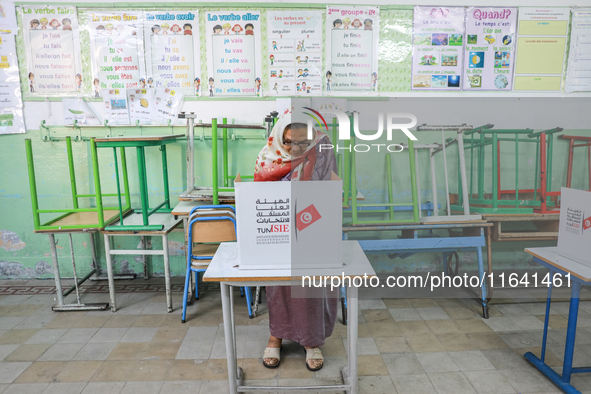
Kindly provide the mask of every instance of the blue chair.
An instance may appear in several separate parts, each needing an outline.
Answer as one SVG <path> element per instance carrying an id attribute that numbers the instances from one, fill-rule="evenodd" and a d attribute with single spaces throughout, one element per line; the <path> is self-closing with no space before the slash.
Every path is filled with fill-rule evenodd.
<path id="1" fill-rule="evenodd" d="M 205 272 L 208 266 L 221 242 L 231 242 L 236 241 L 236 231 L 235 208 L 229 205 L 207 205 L 195 207 L 189 214 L 188 236 L 188 257 L 183 300 L 182 322 L 186 323 L 186 312 L 191 274 L 195 272 L 195 286 L 194 293 L 198 301 L 199 297 L 199 272 Z M 251 306 L 251 292 L 249 287 L 245 287 L 245 291 L 249 315 L 250 318 L 254 318 Z"/>

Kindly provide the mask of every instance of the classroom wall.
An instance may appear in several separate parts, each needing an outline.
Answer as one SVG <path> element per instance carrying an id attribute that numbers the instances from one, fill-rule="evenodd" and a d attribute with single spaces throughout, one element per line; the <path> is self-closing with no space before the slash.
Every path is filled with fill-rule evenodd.
<path id="1" fill-rule="evenodd" d="M 71 203 L 65 142 L 42 142 L 38 130 L 40 120 L 61 114 L 60 103 L 52 102 L 50 115 L 48 104 L 41 102 L 26 102 L 25 113 L 28 134 L 0 136 L 0 279 L 52 278 L 51 260 L 47 235 L 34 234 L 24 143 L 25 138 L 32 139 L 40 207 L 62 208 Z M 388 100 L 348 102 L 348 109 L 360 112 L 360 128 L 367 130 L 375 127 L 371 112 L 410 112 L 417 116 L 419 124 L 451 124 L 466 123 L 477 126 L 492 122 L 498 128 L 520 128 L 549 129 L 557 126 L 565 128 L 564 134 L 591 136 L 591 98 L 450 98 L 393 98 Z M 201 120 L 207 122 L 213 117 L 234 119 L 236 123 L 262 123 L 265 115 L 275 109 L 275 101 L 232 101 L 210 102 L 186 102 L 183 110 L 196 112 Z M 385 199 L 385 163 L 383 155 L 358 155 L 357 185 L 370 203 Z M 532 242 L 528 243 L 496 243 L 492 246 L 495 269 L 532 267 L 530 258 L 523 251 L 523 247 L 549 245 L 549 243 Z M 395 268 L 410 272 L 440 269 L 440 257 L 433 254 L 419 254 L 403 260 L 391 260 L 385 255 L 371 256 L 377 271 L 387 271 Z M 172 199 L 176 200 L 186 186 L 185 141 L 178 141 L 168 147 L 168 162 Z M 256 156 L 265 141 L 256 139 L 230 141 L 234 173 L 251 174 Z M 393 162 L 393 183 L 396 201 L 410 201 L 410 181 L 408 171 L 408 157 L 404 154 L 395 155 Z M 81 192 L 91 192 L 91 170 L 89 164 L 89 149 L 86 142 L 73 142 L 78 187 Z M 211 140 L 195 142 L 196 174 L 198 185 L 210 185 Z M 147 152 L 150 200 L 157 203 L 162 197 L 162 182 L 160 176 L 160 154 L 156 150 Z M 566 175 L 567 143 L 557 139 L 553 164 L 553 190 L 564 185 Z M 170 238 L 172 275 L 184 275 L 185 268 L 182 232 L 174 232 Z M 87 234 L 73 235 L 79 276 L 88 273 L 91 261 Z M 520 187 L 532 187 L 535 150 L 525 148 L 520 151 Z M 579 151 L 574 162 L 573 187 L 588 189 L 587 152 Z M 113 163 L 110 152 L 100 152 L 101 181 L 106 190 L 115 190 Z M 431 200 L 429 159 L 424 152 L 419 157 L 422 200 Z M 67 235 L 58 235 L 58 250 L 63 276 L 71 276 L 70 252 Z M 140 257 L 116 256 L 115 270 L 120 273 L 143 272 Z M 511 148 L 502 150 L 502 162 L 510 172 L 503 176 L 503 187 L 513 187 L 514 181 L 511 169 L 515 159 Z M 457 192 L 456 152 L 452 146 L 449 151 L 450 182 L 451 192 Z M 437 168 L 437 191 L 440 204 L 445 202 L 444 167 L 440 164 Z M 440 134 L 433 132 L 416 132 L 420 144 L 440 141 Z M 139 248 L 139 237 L 118 238 L 115 247 Z M 161 257 L 151 257 L 153 275 L 160 276 L 163 272 Z M 137 177 L 131 176 L 130 185 L 135 205 L 139 205 Z M 101 268 L 105 267 L 102 238 L 95 237 Z M 469 267 L 475 262 L 475 253 L 463 253 L 460 260 Z M 138 166 L 131 151 L 128 155 L 130 173 Z M 107 199 L 104 203 L 114 206 L 116 201 Z M 456 134 L 448 131 L 446 138 Z"/>

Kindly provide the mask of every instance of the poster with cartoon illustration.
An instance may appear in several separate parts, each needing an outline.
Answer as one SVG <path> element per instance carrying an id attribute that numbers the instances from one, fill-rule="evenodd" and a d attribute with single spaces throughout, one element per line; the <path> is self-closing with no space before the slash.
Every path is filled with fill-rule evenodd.
<path id="1" fill-rule="evenodd" d="M 27 5 L 22 7 L 22 22 L 27 62 L 27 75 L 30 95 L 75 95 L 82 92 L 82 71 L 80 59 L 80 49 L 78 20 L 75 6 L 61 6 Z"/>
<path id="2" fill-rule="evenodd" d="M 269 95 L 280 96 L 311 95 L 322 95 L 322 11 L 293 10 L 291 11 L 267 11 L 267 31 L 269 60 L 269 72 L 268 77 Z"/>
<path id="3" fill-rule="evenodd" d="M 99 97 L 105 89 L 134 89 L 141 88 L 141 79 L 145 77 L 143 41 L 143 13 L 122 11 L 112 12 L 98 12 L 88 11 L 87 27 L 90 35 L 92 70 L 92 91 L 94 97 Z"/>
<path id="4" fill-rule="evenodd" d="M 171 89 L 165 88 L 161 86 L 155 90 L 153 104 L 150 104 L 151 119 L 160 124 L 168 124 L 169 120 L 171 125 L 177 123 L 177 116 L 183 104 L 183 98 L 184 96 L 182 92 Z"/>
<path id="5" fill-rule="evenodd" d="M 262 59 L 261 50 L 261 34 L 260 11 L 247 11 L 210 11 L 205 13 L 206 25 L 206 39 L 208 66 L 208 80 L 203 83 L 205 90 L 204 94 L 210 97 L 223 96 L 263 96 L 261 79 L 262 75 L 260 59 Z"/>
<path id="6" fill-rule="evenodd" d="M 356 91 L 377 92 L 379 79 L 378 72 L 379 22 L 379 7 L 369 6 L 338 6 L 328 5 L 326 19 L 326 50 L 327 62 L 326 69 L 323 74 L 323 87 L 328 94 L 333 91 L 341 92 L 346 91 Z"/>
<path id="7" fill-rule="evenodd" d="M 464 15 L 464 7 L 430 7 L 414 6 L 413 33 L 412 80 L 411 90 L 461 90 L 462 76 L 465 32 Z"/>
<path id="8" fill-rule="evenodd" d="M 148 88 L 146 89 L 127 89 L 127 95 L 129 107 L 130 120 L 132 124 L 152 124 L 151 115 L 151 110 L 150 106 L 154 103 L 154 89 Z"/>
<path id="9" fill-rule="evenodd" d="M 16 12 L 14 2 L 11 0 L 0 0 L 0 34 L 16 34 L 18 30 L 17 22 L 16 17 Z"/>
<path id="10" fill-rule="evenodd" d="M 127 99 L 126 89 L 105 89 L 100 93 L 103 99 L 105 118 L 110 125 L 129 125 L 130 123 L 128 97 Z"/>
<path id="11" fill-rule="evenodd" d="M 144 29 L 147 72 L 146 79 L 142 83 L 141 89 L 151 87 L 156 88 L 162 86 L 182 92 L 188 96 L 200 96 L 201 90 L 199 25 L 198 11 L 145 11 Z"/>
<path id="12" fill-rule="evenodd" d="M 463 90 L 512 90 L 512 75 L 514 60 L 516 36 L 517 7 L 505 7 L 501 8 L 493 7 L 467 7 L 466 12 L 466 40 L 465 45 Z M 446 63 L 442 61 L 442 67 Z"/>

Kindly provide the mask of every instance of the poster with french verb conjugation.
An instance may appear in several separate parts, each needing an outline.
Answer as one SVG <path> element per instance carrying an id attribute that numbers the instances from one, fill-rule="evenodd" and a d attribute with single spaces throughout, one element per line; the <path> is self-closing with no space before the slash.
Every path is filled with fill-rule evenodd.
<path id="1" fill-rule="evenodd" d="M 326 20 L 326 47 L 327 65 L 324 74 L 325 92 L 340 91 L 354 91 L 377 92 L 378 86 L 379 7 L 369 6 L 335 6 L 331 5 L 327 7 Z"/>
<path id="2" fill-rule="evenodd" d="M 205 13 L 206 25 L 206 38 L 208 66 L 208 78 L 204 85 L 205 89 L 204 94 L 210 97 L 253 96 L 262 96 L 261 38 L 260 11 L 209 11 Z"/>

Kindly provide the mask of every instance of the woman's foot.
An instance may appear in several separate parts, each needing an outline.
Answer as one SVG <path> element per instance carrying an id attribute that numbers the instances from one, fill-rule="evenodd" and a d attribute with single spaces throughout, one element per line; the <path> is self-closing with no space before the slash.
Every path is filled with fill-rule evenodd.
<path id="1" fill-rule="evenodd" d="M 323 366 L 323 362 L 324 360 L 321 352 L 318 347 L 305 347 L 306 357 L 306 364 L 307 368 L 311 371 L 316 371 L 320 370 Z"/>
<path id="2" fill-rule="evenodd" d="M 279 354 L 279 349 L 281 348 L 282 340 L 281 338 L 277 338 L 271 335 L 264 353 L 263 363 L 266 367 L 270 368 L 274 368 L 278 366 L 280 361 Z M 274 357 L 264 357 L 266 356 L 276 356 Z"/>

